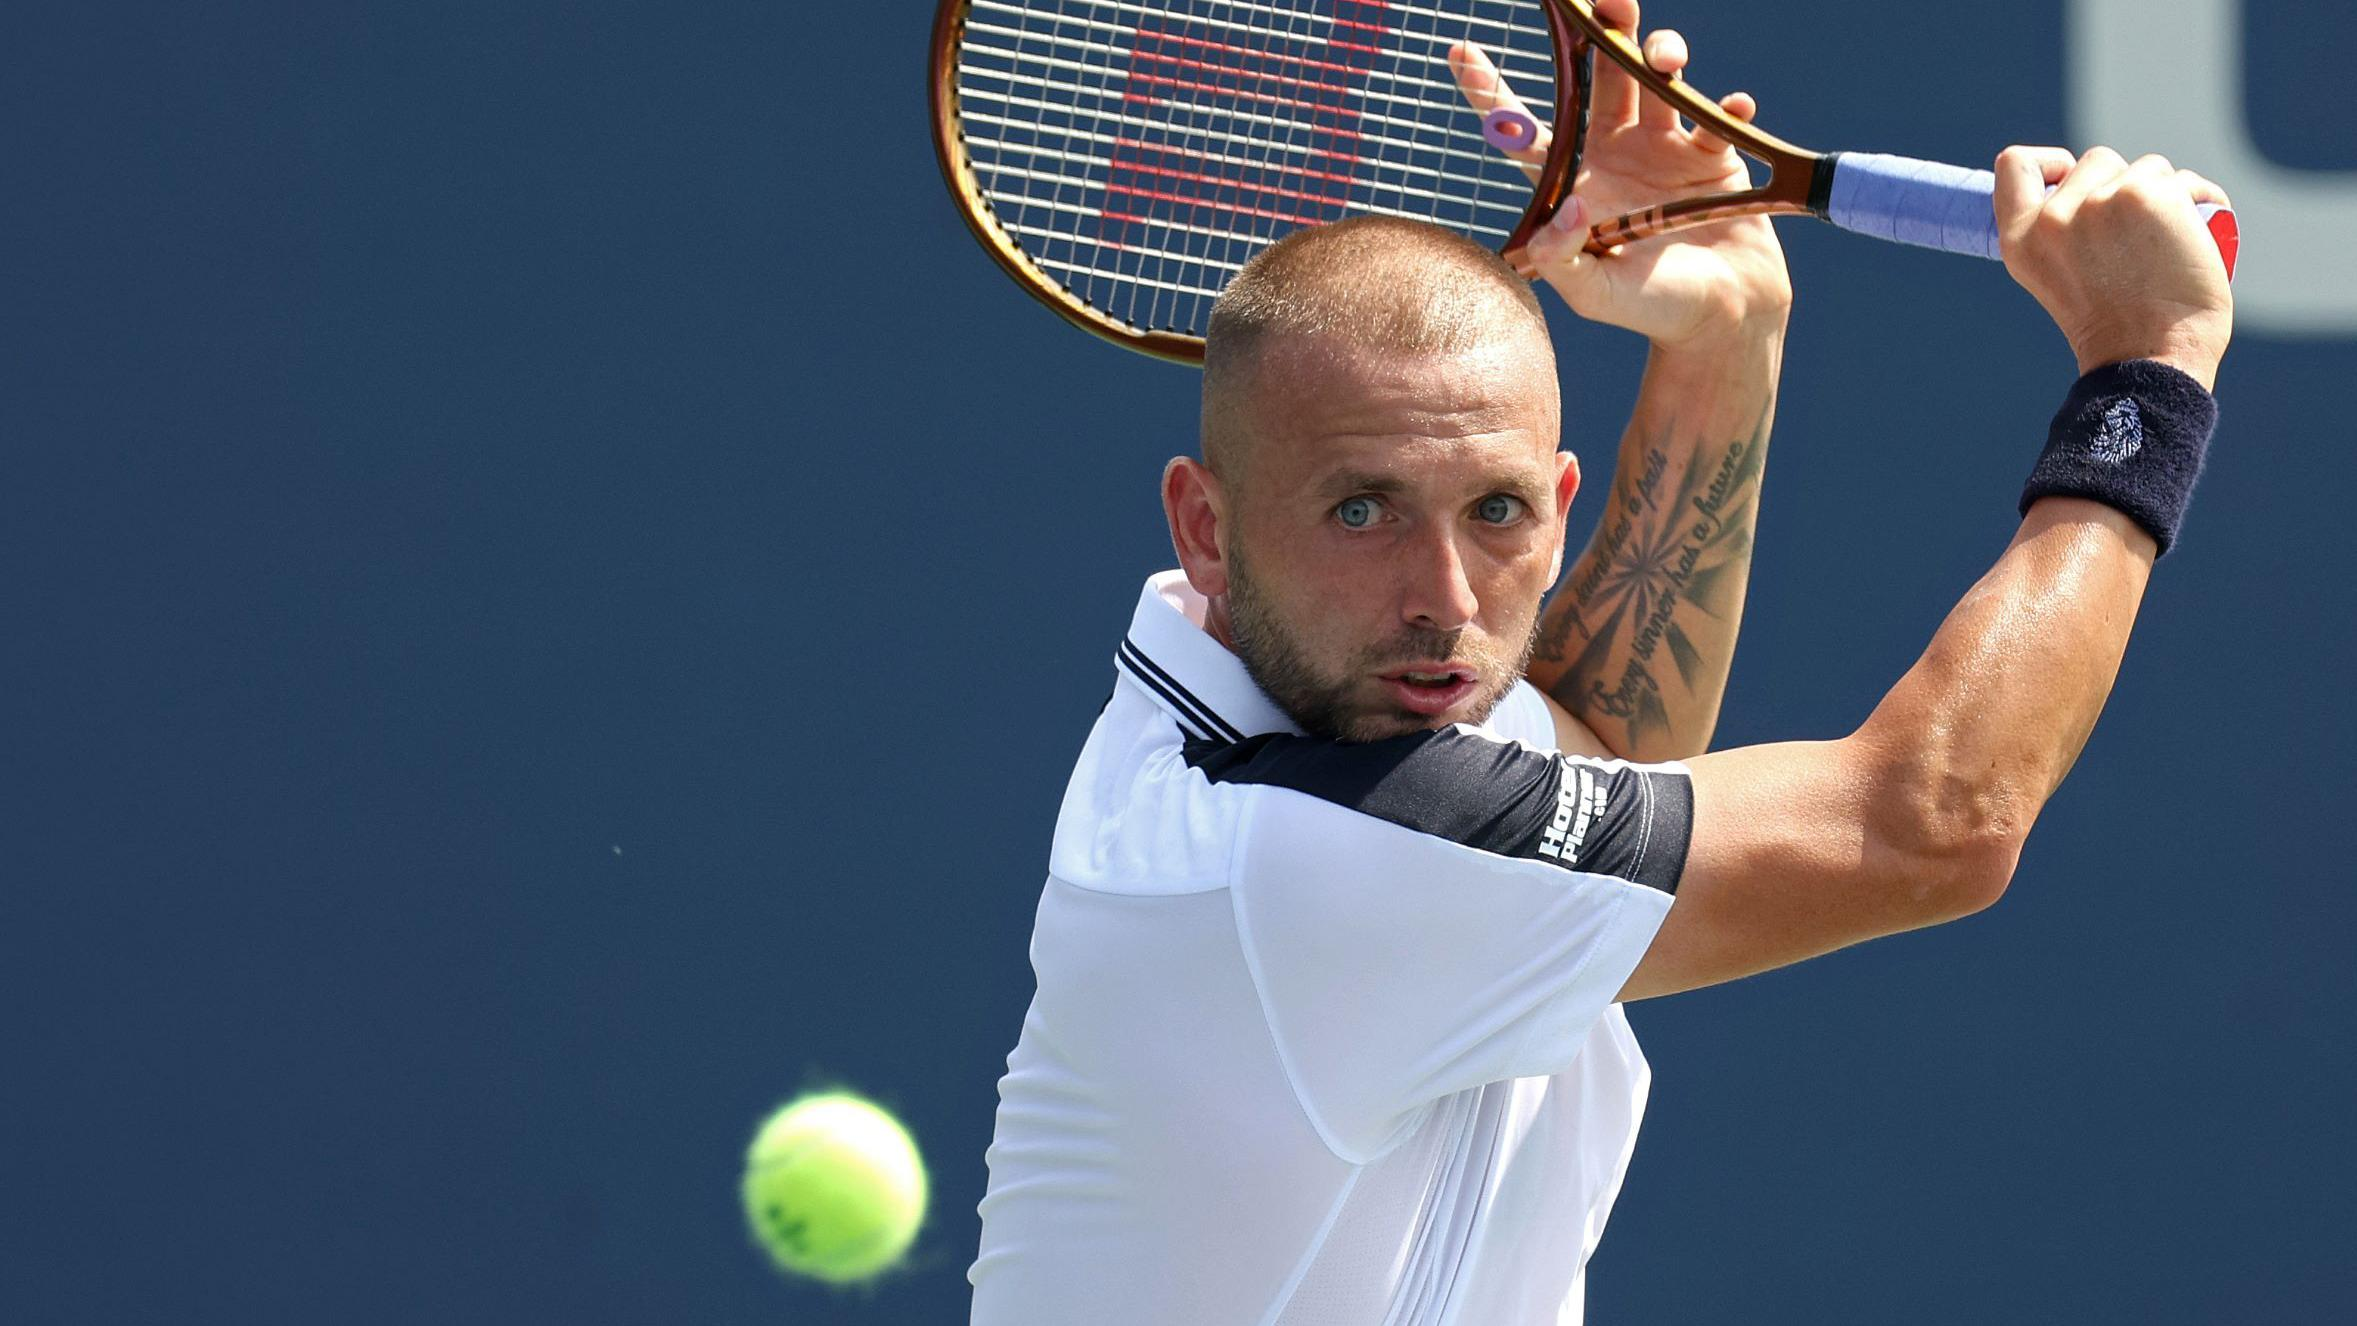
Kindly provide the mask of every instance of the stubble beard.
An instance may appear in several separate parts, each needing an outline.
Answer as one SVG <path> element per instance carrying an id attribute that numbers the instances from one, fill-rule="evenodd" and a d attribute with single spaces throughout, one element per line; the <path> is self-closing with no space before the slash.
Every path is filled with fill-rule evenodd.
<path id="1" fill-rule="evenodd" d="M 1481 683 L 1470 707 L 1449 722 L 1483 723 L 1526 672 L 1536 644 L 1539 604 L 1533 605 L 1511 667 L 1505 665 L 1504 656 L 1461 629 L 1448 631 L 1403 626 L 1400 633 L 1387 641 L 1358 650 L 1338 678 L 1324 674 L 1260 589 L 1239 548 L 1230 548 L 1227 605 L 1232 647 L 1257 685 L 1308 734 L 1352 743 L 1381 740 L 1434 726 L 1434 720 L 1409 711 L 1385 707 L 1374 713 L 1348 696 L 1361 681 L 1389 667 L 1417 661 L 1455 662 L 1473 667 Z"/>

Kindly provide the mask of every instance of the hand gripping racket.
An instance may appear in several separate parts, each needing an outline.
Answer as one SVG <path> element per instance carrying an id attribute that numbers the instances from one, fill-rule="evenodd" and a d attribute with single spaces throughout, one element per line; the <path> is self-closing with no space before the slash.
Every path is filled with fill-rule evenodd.
<path id="1" fill-rule="evenodd" d="M 1861 234 L 1965 254 L 1999 257 L 1991 173 L 1889 155 L 1809 152 L 1739 120 L 1677 78 L 1652 70 L 1636 44 L 1596 15 L 1589 0 L 941 0 L 931 43 L 934 142 L 945 177 L 972 232 L 1005 271 L 1069 321 L 1121 345 L 1172 360 L 1199 364 L 1212 304 L 1229 277 L 1257 252 L 1291 230 L 1368 212 L 1436 222 L 1494 246 L 1527 272 L 1523 248 L 1568 198 L 1579 173 L 1596 54 L 1612 60 L 1650 94 L 1768 168 L 1767 181 L 1751 189 L 1662 202 L 1594 225 L 1586 247 L 1596 254 L 1667 231 L 1740 215 L 1814 215 Z M 1535 178 L 1482 142 L 1526 155 L 1543 131 L 1511 100 L 1475 117 L 1448 72 L 1447 53 L 1460 41 L 1485 50 L 1502 78 L 1551 108 L 1556 129 Z M 2232 211 L 2203 205 L 2203 217 L 2231 273 L 2239 241 Z"/>

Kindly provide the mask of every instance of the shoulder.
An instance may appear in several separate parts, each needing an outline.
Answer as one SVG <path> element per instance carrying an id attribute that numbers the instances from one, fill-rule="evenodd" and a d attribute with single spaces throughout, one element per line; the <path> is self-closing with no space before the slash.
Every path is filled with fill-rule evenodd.
<path id="1" fill-rule="evenodd" d="M 1386 830 L 1402 829 L 1454 847 L 1586 873 L 1608 874 L 1670 891 L 1682 871 L 1692 816 L 1692 794 L 1685 769 L 1564 755 L 1477 728 L 1458 726 L 1367 743 L 1341 743 L 1297 736 L 1268 735 L 1231 743 L 1189 742 L 1183 748 L 1184 762 L 1210 784 L 1281 789 L 1308 799 L 1291 813 L 1262 820 L 1263 830 L 1317 835 L 1335 851 L 1345 851 L 1354 828 L 1376 840 L 1371 850 L 1398 850 Z"/>
<path id="2" fill-rule="evenodd" d="M 1507 740 L 1517 741 L 1540 750 L 1558 749 L 1556 725 L 1553 716 L 1554 707 L 1545 695 L 1526 679 L 1516 683 L 1491 714 L 1485 726 Z"/>
<path id="3" fill-rule="evenodd" d="M 1425 819 L 1444 806 L 1495 801 L 1522 783 L 1547 780 L 1556 769 L 1551 754 L 1481 729 L 1460 726 L 1412 733 L 1376 742 L 1348 743 L 1288 734 L 1261 735 L 1234 742 L 1189 741 L 1183 748 L 1184 761 L 1212 784 L 1232 783 L 1286 788 L 1383 818 L 1396 819 L 1422 808 L 1413 818 Z"/>
<path id="4" fill-rule="evenodd" d="M 1236 789 L 1215 789 L 1185 762 L 1182 743 L 1188 738 L 1165 711 L 1128 686 L 1120 686 L 1106 704 L 1078 758 L 1059 809 L 1050 854 L 1050 873 L 1068 883 L 1096 892 L 1124 894 L 1178 894 L 1224 887 L 1240 806 Z"/>

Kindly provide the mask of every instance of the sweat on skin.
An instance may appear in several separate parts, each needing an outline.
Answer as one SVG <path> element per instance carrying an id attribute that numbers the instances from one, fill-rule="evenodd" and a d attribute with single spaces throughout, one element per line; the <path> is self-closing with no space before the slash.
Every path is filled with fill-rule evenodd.
<path id="1" fill-rule="evenodd" d="M 1179 458 L 1167 470 L 1163 490 L 1182 564 L 1208 605 L 1206 629 L 1240 655 L 1256 681 L 1311 731 L 1360 741 L 1485 717 L 1523 673 L 1535 642 L 1539 603 L 1562 569 L 1565 517 L 1580 480 L 1575 460 L 1559 450 L 1560 405 L 1547 329 L 1527 286 L 1487 250 L 1426 227 L 1376 220 L 1303 233 L 1270 252 L 1232 287 L 1212 325 L 1204 391 L 1203 462 Z"/>

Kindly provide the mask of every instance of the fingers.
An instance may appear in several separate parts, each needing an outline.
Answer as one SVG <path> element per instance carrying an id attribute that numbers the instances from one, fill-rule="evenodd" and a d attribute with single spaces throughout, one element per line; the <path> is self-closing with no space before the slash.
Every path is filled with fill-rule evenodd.
<path id="1" fill-rule="evenodd" d="M 2058 148 L 2011 148 L 1999 158 L 1994 204 L 2003 253 L 2017 277 L 2061 261 L 2110 270 L 2118 266 L 2112 247 L 2134 241 L 2140 263 L 2182 241 L 2188 245 L 2199 227 L 2190 224 L 2196 203 L 2230 205 L 2219 186 L 2197 174 L 2179 169 L 2166 157 L 2149 153 L 2130 162 L 2108 147 L 2096 146 L 2075 160 Z"/>
<path id="2" fill-rule="evenodd" d="M 1757 100 L 1746 92 L 1734 92 L 1722 97 L 1719 102 L 1721 109 L 1738 122 L 1750 124 L 1757 115 Z M 1728 149 L 1730 145 L 1725 140 L 1699 123 L 1693 135 L 1694 145 L 1705 154 L 1714 154 Z"/>
<path id="3" fill-rule="evenodd" d="M 2181 170 L 2177 172 L 2179 179 L 2197 203 L 2212 204 L 2222 208 L 2232 209 L 2231 200 L 2222 188 L 2214 182 L 2190 170 Z"/>
<path id="4" fill-rule="evenodd" d="M 1595 62 L 1594 84 L 1591 94 L 1590 130 L 1610 131 L 1636 122 L 1641 90 L 1635 79 L 1611 59 L 1600 55 Z M 1637 30 L 1639 9 L 1636 0 L 1598 0 L 1593 7 L 1598 16 L 1610 28 L 1634 41 Z"/>
<path id="5" fill-rule="evenodd" d="M 2158 154 L 2147 154 L 2130 163 L 2127 173 L 2149 182 L 2165 182 L 2172 187 L 2183 187 L 2177 168 L 2165 157 Z"/>
<path id="6" fill-rule="evenodd" d="M 2164 156 L 2150 153 L 2131 163 L 2120 182 L 2119 191 L 2136 193 L 2160 215 L 2183 216 L 2206 203 L 2231 210 L 2231 203 L 2220 186 L 2191 171 L 2179 169 Z M 2234 258 L 2229 244 L 2204 224 L 2199 227 L 2212 241 L 2212 247 L 2219 252 L 2230 280 Z"/>
<path id="7" fill-rule="evenodd" d="M 2162 207 L 2176 211 L 2189 211 L 2196 201 L 2178 169 L 2165 157 L 2158 154 L 2147 154 L 2130 163 L 2121 182 L 2123 188 L 2137 187 L 2156 199 Z"/>
<path id="8" fill-rule="evenodd" d="M 2045 204 L 2049 186 L 2059 183 L 2078 162 L 2068 150 L 2058 147 L 2016 146 L 2008 148 L 1996 159 L 1994 209 L 2002 244 L 2009 250 L 2020 240 Z"/>
<path id="9" fill-rule="evenodd" d="M 2057 184 L 2077 165 L 2078 157 L 2063 147 L 2021 145 L 2007 148 L 1998 158 L 1996 170 L 2000 197 L 2004 197 L 2009 182 L 2027 186 L 2026 197 L 2032 204 L 2042 202 L 2048 189 Z"/>
<path id="10" fill-rule="evenodd" d="M 2046 208 L 2059 219 L 2067 220 L 2091 196 L 2114 183 L 2128 169 L 2126 161 L 2114 149 L 2098 146 L 2083 154 L 2047 199 Z"/>
<path id="11" fill-rule="evenodd" d="M 1535 184 L 1551 142 L 1551 135 L 1547 126 L 1507 84 L 1486 52 L 1466 41 L 1451 45 L 1447 55 L 1450 70 L 1472 110 L 1478 115 L 1487 115 L 1490 111 L 1503 108 L 1527 115 L 1537 127 L 1531 142 L 1522 148 L 1508 152 Z"/>
<path id="12" fill-rule="evenodd" d="M 1584 278 L 1596 261 L 1583 251 L 1590 232 L 1587 209 L 1581 200 L 1575 196 L 1566 200 L 1551 222 L 1535 231 L 1525 251 L 1528 261 L 1541 277 L 1554 283 L 1569 296 L 1574 284 Z"/>
<path id="13" fill-rule="evenodd" d="M 2212 373 L 2231 333 L 2232 299 L 2220 234 L 2196 223 L 2194 203 L 2224 196 L 2209 181 L 2182 171 L 2159 154 L 2128 161 L 2110 148 L 2095 147 L 2073 161 L 2056 149 L 2011 149 L 1998 160 L 1997 204 L 2007 268 L 2056 320 L 2083 368 L 2130 358 L 2164 358 L 2202 379 Z"/>
<path id="14" fill-rule="evenodd" d="M 1647 36 L 1642 47 L 1648 67 L 1675 78 L 1688 62 L 1689 50 L 1682 35 L 1673 30 L 1659 30 Z M 1667 133 L 1680 129 L 1677 110 L 1660 96 L 1640 95 L 1638 99 L 1638 123 L 1645 129 Z"/>
<path id="15" fill-rule="evenodd" d="M 1634 77 L 1609 57 L 1598 57 L 1591 99 L 1590 132 L 1608 132 L 1633 125 L 1668 137 L 1686 133 L 1676 106 L 1650 92 Z M 1593 9 L 1606 24 L 1638 45 L 1648 67 L 1675 80 L 1681 79 L 1690 61 L 1690 47 L 1681 33 L 1670 29 L 1655 31 L 1637 43 L 1639 8 L 1636 0 L 1596 0 Z M 1747 94 L 1737 93 L 1721 99 L 1720 105 L 1734 117 L 1747 123 L 1757 112 L 1756 102 Z M 1688 139 L 1706 155 L 1721 153 L 1729 146 L 1719 136 L 1696 130 Z"/>

